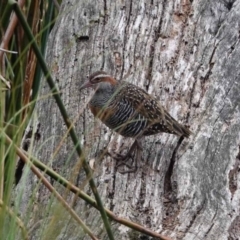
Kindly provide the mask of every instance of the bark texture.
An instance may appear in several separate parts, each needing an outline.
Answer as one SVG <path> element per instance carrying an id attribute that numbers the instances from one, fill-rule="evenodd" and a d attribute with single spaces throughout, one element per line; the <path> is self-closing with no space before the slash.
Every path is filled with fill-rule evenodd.
<path id="1" fill-rule="evenodd" d="M 51 71 L 62 94 L 62 98 L 78 133 L 88 160 L 95 159 L 96 168 L 94 176 L 105 205 L 115 213 L 175 239 L 220 239 L 239 239 L 240 235 L 240 110 L 240 1 L 200 0 L 140 0 L 120 1 L 116 0 L 88 1 L 65 0 L 62 4 L 60 14 L 49 39 L 47 58 Z M 106 155 L 100 162 L 98 158 L 105 147 L 110 151 L 118 151 L 121 146 L 129 147 L 132 140 L 119 137 L 93 118 L 86 105 L 93 91 L 79 91 L 79 86 L 86 80 L 86 76 L 99 69 L 107 71 L 120 81 L 124 79 L 141 87 L 156 97 L 179 122 L 189 126 L 193 134 L 189 139 L 181 141 L 178 137 L 164 133 L 151 137 L 145 138 L 143 158 L 137 173 L 121 174 L 117 170 L 115 161 Z M 55 102 L 51 97 L 48 87 L 44 82 L 37 107 L 38 119 L 41 125 L 41 143 L 36 148 L 39 158 L 46 162 L 51 162 L 52 167 L 90 193 L 89 187 L 84 183 L 84 174 L 80 167 L 70 139 L 65 136 L 67 131 Z M 99 214 L 94 210 L 90 209 L 80 200 L 75 201 L 68 192 L 70 202 L 74 201 L 75 209 L 101 239 L 107 239 Z M 125 227 L 113 224 L 116 239 L 149 239 Z M 79 230 L 74 229 L 73 220 L 68 227 L 64 226 L 65 234 L 61 239 L 85 239 Z M 42 206 L 48 202 L 48 194 L 44 188 L 39 188 L 38 205 Z M 35 212 L 35 216 L 41 216 L 40 206 Z"/>

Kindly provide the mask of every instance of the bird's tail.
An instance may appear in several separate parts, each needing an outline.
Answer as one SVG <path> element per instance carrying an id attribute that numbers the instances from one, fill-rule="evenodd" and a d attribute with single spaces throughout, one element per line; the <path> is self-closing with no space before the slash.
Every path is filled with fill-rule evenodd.
<path id="1" fill-rule="evenodd" d="M 180 137 L 181 136 L 188 138 L 192 133 L 189 129 L 189 128 L 181 124 L 180 124 L 176 121 L 173 122 L 173 127 Z"/>

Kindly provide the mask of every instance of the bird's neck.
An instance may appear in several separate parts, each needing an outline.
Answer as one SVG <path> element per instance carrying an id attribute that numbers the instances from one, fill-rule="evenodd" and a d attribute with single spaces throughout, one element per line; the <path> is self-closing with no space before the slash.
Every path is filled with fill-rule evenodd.
<path id="1" fill-rule="evenodd" d="M 114 91 L 115 93 L 116 86 L 106 83 L 102 82 L 104 83 L 99 84 L 99 85 L 95 91 L 95 92 L 91 100 L 90 99 L 90 103 L 92 106 L 99 107 L 103 107 L 107 105 L 111 100 L 114 95 Z"/>

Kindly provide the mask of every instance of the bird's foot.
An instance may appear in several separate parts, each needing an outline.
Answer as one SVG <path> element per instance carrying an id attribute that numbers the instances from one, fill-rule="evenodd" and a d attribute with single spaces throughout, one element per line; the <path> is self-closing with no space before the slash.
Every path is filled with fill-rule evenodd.
<path id="1" fill-rule="evenodd" d="M 118 171 L 122 174 L 133 172 L 136 172 L 137 169 L 136 166 L 132 166 L 134 160 L 132 154 L 128 154 L 124 155 L 117 153 L 112 153 L 108 152 L 108 155 L 115 160 L 116 160 L 117 164 L 116 162 L 116 168 L 118 169 L 119 167 L 124 165 L 125 166 L 128 168 L 129 168 L 129 170 L 123 171 Z M 131 160 L 130 162 L 128 161 Z"/>
<path id="2" fill-rule="evenodd" d="M 138 168 L 137 162 L 140 160 L 141 160 L 142 147 L 140 143 L 136 140 L 135 141 L 129 150 L 126 155 L 124 155 L 117 153 L 108 153 L 111 157 L 117 161 L 116 168 L 118 169 L 120 166 L 125 165 L 130 170 L 119 171 L 121 174 L 130 173 L 136 172 Z M 130 158 L 132 161 L 129 163 Z"/>
<path id="3" fill-rule="evenodd" d="M 119 153 L 113 152 L 115 153 L 111 152 L 108 152 L 108 155 L 117 161 L 121 161 L 124 162 L 128 160 L 133 158 L 134 157 L 130 154 L 123 155 Z"/>

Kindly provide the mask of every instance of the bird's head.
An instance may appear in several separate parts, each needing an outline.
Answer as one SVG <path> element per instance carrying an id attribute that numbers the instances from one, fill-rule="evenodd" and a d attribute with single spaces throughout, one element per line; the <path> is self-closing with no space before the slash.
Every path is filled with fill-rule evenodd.
<path id="1" fill-rule="evenodd" d="M 103 71 L 97 71 L 89 76 L 88 80 L 80 87 L 80 90 L 87 88 L 90 88 L 88 87 L 95 89 L 95 90 L 100 88 L 104 89 L 105 88 L 110 88 L 118 83 L 117 82 L 111 75 L 110 75 Z"/>

